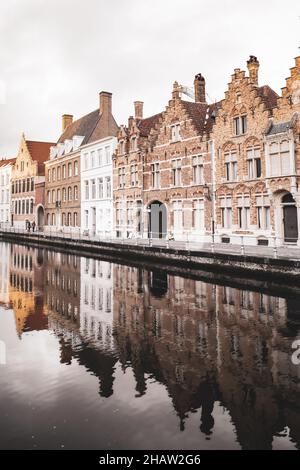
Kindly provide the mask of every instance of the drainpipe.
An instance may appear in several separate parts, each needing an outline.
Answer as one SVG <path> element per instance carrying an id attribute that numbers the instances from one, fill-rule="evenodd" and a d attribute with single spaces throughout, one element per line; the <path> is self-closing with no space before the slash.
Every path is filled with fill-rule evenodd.
<path id="1" fill-rule="evenodd" d="M 216 188 L 215 179 L 216 174 L 215 167 L 215 149 L 214 142 L 213 140 L 209 140 L 208 144 L 209 144 L 211 159 L 211 190 L 212 188 L 211 195 L 211 240 L 213 245 L 215 241 L 215 226 L 216 217 L 215 196 L 215 192 Z"/>

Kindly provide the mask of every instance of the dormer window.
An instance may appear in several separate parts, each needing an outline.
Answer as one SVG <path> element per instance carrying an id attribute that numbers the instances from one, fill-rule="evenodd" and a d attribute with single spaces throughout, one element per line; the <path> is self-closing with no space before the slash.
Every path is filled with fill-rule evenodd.
<path id="1" fill-rule="evenodd" d="M 180 124 L 176 124 L 171 126 L 171 140 L 172 142 L 176 142 L 180 140 Z"/>
<path id="2" fill-rule="evenodd" d="M 125 144 L 124 140 L 123 140 L 119 142 L 119 148 L 120 154 L 124 154 L 125 152 Z"/>
<path id="3" fill-rule="evenodd" d="M 245 134 L 247 131 L 247 115 L 243 115 L 234 118 L 234 133 L 236 136 Z"/>
<path id="4" fill-rule="evenodd" d="M 137 147 L 137 139 L 136 137 L 132 137 L 131 140 L 131 149 L 132 151 L 136 151 Z"/>

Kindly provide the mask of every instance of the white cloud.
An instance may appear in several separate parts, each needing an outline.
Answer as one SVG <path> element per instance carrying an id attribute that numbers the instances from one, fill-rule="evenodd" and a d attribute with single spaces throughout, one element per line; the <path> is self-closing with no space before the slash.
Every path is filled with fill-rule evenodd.
<path id="1" fill-rule="evenodd" d="M 1 79 L 7 86 L 5 104 L 0 105 L 0 156 L 14 156 L 22 129 L 30 139 L 57 140 L 60 130 L 60 116 L 64 113 L 73 113 L 76 118 L 98 107 L 98 92 L 103 89 L 113 92 L 115 118 L 120 123 L 126 122 L 128 115 L 133 112 L 133 100 L 140 99 L 145 102 L 145 112 L 149 115 L 163 110 L 171 94 L 172 83 L 176 80 L 187 85 L 191 85 L 195 74 L 200 72 L 206 77 L 208 95 L 217 99 L 222 98 L 233 69 L 237 67 L 244 68 L 249 54 L 257 55 L 261 63 L 260 78 L 261 84 L 268 83 L 277 91 L 284 85 L 299 44 L 299 13 L 296 0 L 286 0 L 284 10 L 280 0 L 255 0 L 244 2 L 237 0 L 212 1 L 194 0 L 153 0 L 149 2 L 137 0 L 85 0 L 54 0 L 47 2 L 40 0 L 15 0 L 0 3 L 0 47 Z"/>

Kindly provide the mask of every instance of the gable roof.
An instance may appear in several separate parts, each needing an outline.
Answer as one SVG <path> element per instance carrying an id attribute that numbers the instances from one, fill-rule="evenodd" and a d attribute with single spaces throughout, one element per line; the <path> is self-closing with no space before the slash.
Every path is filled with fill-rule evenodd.
<path id="1" fill-rule="evenodd" d="M 293 128 L 294 124 L 292 120 L 290 121 L 278 123 L 277 124 L 271 123 L 271 124 L 267 130 L 266 135 L 273 135 L 287 132 L 288 130 Z"/>
<path id="2" fill-rule="evenodd" d="M 52 142 L 48 142 L 32 141 L 26 140 L 26 144 L 29 152 L 31 156 L 32 160 L 36 161 L 38 165 L 38 174 L 40 175 L 45 175 L 45 171 L 44 162 L 49 159 L 50 147 L 56 144 Z"/>
<path id="3" fill-rule="evenodd" d="M 81 145 L 88 144 L 106 137 L 112 136 L 116 135 L 118 130 L 118 126 L 112 114 L 108 113 L 101 113 L 100 115 L 99 109 L 97 109 L 70 124 L 61 135 L 57 143 L 62 143 L 69 138 L 71 140 L 75 136 L 85 136 Z"/>
<path id="4" fill-rule="evenodd" d="M 16 158 L 12 158 L 8 159 L 1 159 L 0 161 L 0 165 L 1 167 L 4 166 L 11 164 L 14 164 L 16 162 Z"/>
<path id="5" fill-rule="evenodd" d="M 137 126 L 139 130 L 142 137 L 146 137 L 150 134 L 151 128 L 152 130 L 159 121 L 162 116 L 163 112 L 156 114 L 147 118 L 139 120 L 137 124 Z"/>
<path id="6" fill-rule="evenodd" d="M 197 103 L 183 100 L 181 101 L 185 108 L 199 134 L 207 133 L 211 131 L 214 123 L 214 119 L 217 114 L 218 110 L 221 106 L 221 102 L 211 104 L 203 103 Z"/>
<path id="7" fill-rule="evenodd" d="M 267 109 L 271 109 L 277 106 L 277 100 L 279 99 L 279 95 L 272 89 L 267 85 L 263 85 L 265 86 L 262 86 L 257 89 L 258 93 L 258 94 L 262 99 L 266 105 Z"/>

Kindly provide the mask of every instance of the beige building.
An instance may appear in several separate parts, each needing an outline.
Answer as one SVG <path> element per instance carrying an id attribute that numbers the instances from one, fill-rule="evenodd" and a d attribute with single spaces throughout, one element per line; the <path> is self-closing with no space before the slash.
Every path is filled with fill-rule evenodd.
<path id="1" fill-rule="evenodd" d="M 50 147 L 54 144 L 50 142 L 28 141 L 22 133 L 18 154 L 11 173 L 11 226 L 18 228 L 25 229 L 29 223 L 35 223 L 37 228 L 42 229 L 44 224 L 44 196 L 45 174 L 45 168 L 44 164 L 49 156 Z"/>
<path id="2" fill-rule="evenodd" d="M 115 135 L 118 128 L 111 112 L 111 101 L 112 97 L 111 93 L 105 92 L 99 93 L 99 108 L 92 112 L 73 122 L 73 115 L 62 115 L 62 133 L 56 145 L 52 146 L 49 159 L 46 163 L 46 185 L 45 189 L 46 219 L 46 230 L 56 230 L 68 232 L 74 232 L 79 234 L 80 230 L 81 214 L 81 152 L 82 148 L 86 149 L 84 155 L 89 152 L 88 145 L 109 136 Z"/>

